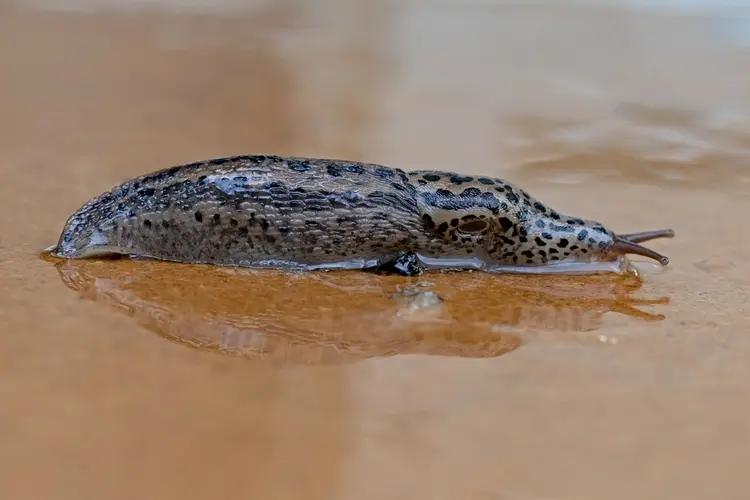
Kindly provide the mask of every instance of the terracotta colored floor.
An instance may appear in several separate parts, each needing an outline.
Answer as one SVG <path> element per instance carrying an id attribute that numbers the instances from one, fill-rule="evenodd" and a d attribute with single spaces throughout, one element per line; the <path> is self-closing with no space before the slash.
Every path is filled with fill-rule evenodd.
<path id="1" fill-rule="evenodd" d="M 247 2 L 244 10 L 127 7 L 92 11 L 0 7 L 0 489 L 3 499 L 258 499 L 737 500 L 750 497 L 750 326 L 748 302 L 750 229 L 750 54 L 740 38 L 742 15 L 625 8 L 574 7 L 571 2 L 469 3 L 462 7 L 421 0 L 398 1 Z M 432 168 L 506 177 L 561 211 L 599 220 L 621 233 L 672 226 L 678 236 L 651 245 L 672 259 L 664 271 L 643 262 L 644 279 L 489 276 L 480 273 L 430 274 L 417 280 L 350 273 L 289 274 L 129 261 L 49 262 L 38 253 L 55 242 L 66 217 L 89 198 L 130 177 L 177 163 L 250 152 L 348 158 L 415 169 Z M 392 294 L 419 281 L 446 299 L 437 309 L 415 310 Z"/>

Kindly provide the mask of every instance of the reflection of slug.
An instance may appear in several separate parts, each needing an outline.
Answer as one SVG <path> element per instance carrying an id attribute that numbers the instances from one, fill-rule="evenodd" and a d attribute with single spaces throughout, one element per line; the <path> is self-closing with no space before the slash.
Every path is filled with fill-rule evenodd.
<path id="1" fill-rule="evenodd" d="M 255 155 L 224 158 L 170 168 L 133 179 L 86 203 L 68 219 L 53 254 L 61 258 L 81 258 L 110 254 L 124 254 L 178 262 L 257 267 L 290 267 L 306 269 L 361 269 L 382 267 L 408 274 L 432 267 L 464 268 L 523 273 L 622 272 L 625 253 L 651 257 L 666 266 L 669 259 L 637 243 L 674 234 L 669 229 L 620 236 L 594 221 L 567 216 L 549 208 L 518 187 L 500 179 L 438 171 L 405 172 L 399 169 L 348 161 Z"/>
<path id="2" fill-rule="evenodd" d="M 256 358 L 281 359 L 309 363 L 338 363 L 378 356 L 421 354 L 467 357 L 497 357 L 523 345 L 515 326 L 555 332 L 597 330 L 606 312 L 616 312 L 644 320 L 659 321 L 664 316 L 645 313 L 634 308 L 638 304 L 661 303 L 665 300 L 637 300 L 629 296 L 641 287 L 639 278 L 611 276 L 574 277 L 493 276 L 482 273 L 431 273 L 428 282 L 415 283 L 406 277 L 353 273 L 291 274 L 268 270 L 249 270 L 152 262 L 80 260 L 55 261 L 63 283 L 86 298 L 111 305 L 135 318 L 139 324 L 169 339 L 203 349 Z M 439 294 L 445 300 L 423 301 L 422 289 Z"/>

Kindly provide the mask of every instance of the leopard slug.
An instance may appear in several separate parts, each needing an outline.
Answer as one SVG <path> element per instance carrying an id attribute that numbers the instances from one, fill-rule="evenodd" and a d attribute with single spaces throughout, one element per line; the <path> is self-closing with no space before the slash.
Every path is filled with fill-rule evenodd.
<path id="1" fill-rule="evenodd" d="M 71 259 L 111 255 L 123 255 L 177 262 L 228 266 L 312 269 L 376 269 L 393 265 L 408 256 L 424 268 L 476 269 L 492 272 L 551 273 L 619 272 L 626 254 L 642 255 L 667 266 L 668 258 L 638 243 L 657 238 L 674 236 L 670 229 L 618 235 L 598 222 L 565 215 L 541 203 L 519 187 L 501 179 L 448 172 L 421 170 L 408 172 L 386 166 L 351 161 L 265 155 L 250 155 L 221 158 L 168 168 L 132 179 L 93 199 L 70 216 L 51 255 Z"/>

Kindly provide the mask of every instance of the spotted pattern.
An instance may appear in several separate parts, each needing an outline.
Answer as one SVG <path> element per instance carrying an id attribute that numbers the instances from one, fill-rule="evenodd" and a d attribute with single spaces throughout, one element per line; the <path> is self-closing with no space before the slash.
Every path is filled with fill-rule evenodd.
<path id="1" fill-rule="evenodd" d="M 561 261 L 587 261 L 607 253 L 615 235 L 597 222 L 564 215 L 548 207 L 522 189 L 502 179 L 438 171 L 404 171 L 397 168 L 351 161 L 260 155 L 251 155 L 215 159 L 166 169 L 129 181 L 88 202 L 67 220 L 55 253 L 63 257 L 84 257 L 99 249 L 177 261 L 249 266 L 270 262 L 312 265 L 349 261 L 360 267 L 386 264 L 414 253 L 433 258 L 477 258 L 494 265 L 538 266 Z"/>

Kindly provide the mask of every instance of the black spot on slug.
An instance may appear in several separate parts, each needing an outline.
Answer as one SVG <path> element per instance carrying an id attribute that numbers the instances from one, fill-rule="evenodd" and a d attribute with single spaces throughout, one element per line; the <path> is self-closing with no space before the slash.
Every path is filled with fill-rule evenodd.
<path id="1" fill-rule="evenodd" d="M 423 179 L 430 182 L 435 182 L 439 181 L 441 177 L 439 175 L 435 174 L 428 173 L 423 175 Z"/>
<path id="2" fill-rule="evenodd" d="M 305 172 L 310 171 L 311 167 L 308 161 L 304 160 L 289 160 L 287 164 L 290 169 L 296 172 Z"/>
<path id="3" fill-rule="evenodd" d="M 559 247 L 564 248 L 568 246 L 569 242 L 567 239 L 564 238 L 559 240 L 558 245 Z"/>
<path id="4" fill-rule="evenodd" d="M 152 223 L 151 220 L 147 219 L 146 218 L 143 222 L 143 223 L 146 228 L 150 228 L 152 227 Z"/>
<path id="5" fill-rule="evenodd" d="M 201 222 L 203 221 L 203 215 L 200 211 L 196 211 L 194 215 L 196 221 L 200 223 Z"/>
<path id="6" fill-rule="evenodd" d="M 364 169 L 362 166 L 358 165 L 347 165 L 343 167 L 343 170 L 350 173 L 360 174 L 364 173 Z"/>
<path id="7" fill-rule="evenodd" d="M 478 196 L 482 194 L 482 192 L 479 188 L 471 187 L 473 188 L 468 188 L 466 189 L 462 192 L 460 194 L 461 197 L 474 197 Z"/>
<path id="8" fill-rule="evenodd" d="M 394 173 L 391 169 L 381 167 L 375 169 L 375 175 L 386 178 L 393 177 Z"/>
<path id="9" fill-rule="evenodd" d="M 545 213 L 547 212 L 547 208 L 542 204 L 539 202 L 535 202 L 534 205 L 533 205 L 535 209 L 543 213 Z"/>
<path id="10" fill-rule="evenodd" d="M 583 230 L 579 232 L 577 237 L 578 241 L 583 241 L 587 238 L 588 234 L 587 230 L 583 229 L 585 230 Z"/>
<path id="11" fill-rule="evenodd" d="M 330 176 L 335 177 L 342 177 L 342 169 L 340 166 L 333 163 L 330 163 L 327 168 L 327 172 Z"/>
<path id="12" fill-rule="evenodd" d="M 546 246 L 547 243 L 542 239 L 539 237 L 535 237 L 535 243 L 540 246 Z"/>
<path id="13" fill-rule="evenodd" d="M 503 231 L 503 232 L 507 232 L 512 226 L 513 228 L 513 224 L 511 220 L 505 217 L 502 217 L 498 219 L 498 223 L 499 223 Z"/>
<path id="14" fill-rule="evenodd" d="M 450 176 L 450 180 L 452 184 L 460 185 L 465 182 L 470 182 L 474 180 L 474 178 L 470 176 L 463 176 L 456 174 Z"/>
<path id="15" fill-rule="evenodd" d="M 553 235 L 549 233 L 545 232 L 541 234 L 544 239 L 551 240 L 553 239 Z"/>
<path id="16" fill-rule="evenodd" d="M 215 213 L 212 217 L 212 220 L 213 224 L 217 224 L 220 222 L 220 218 L 221 218 L 219 213 Z"/>
<path id="17" fill-rule="evenodd" d="M 435 224 L 432 218 L 429 214 L 423 214 L 423 216 L 422 217 L 426 228 L 429 229 L 433 229 L 435 228 Z"/>
<path id="18" fill-rule="evenodd" d="M 476 180 L 481 183 L 487 185 L 493 185 L 495 182 L 491 179 L 484 177 L 480 177 Z"/>

